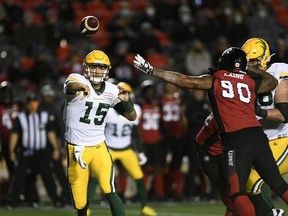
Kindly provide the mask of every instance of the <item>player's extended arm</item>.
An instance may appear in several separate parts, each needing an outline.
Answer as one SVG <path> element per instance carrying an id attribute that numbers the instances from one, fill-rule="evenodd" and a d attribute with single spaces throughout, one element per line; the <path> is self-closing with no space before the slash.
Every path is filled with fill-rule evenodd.
<path id="1" fill-rule="evenodd" d="M 69 82 L 67 85 L 67 90 L 69 93 L 73 93 L 73 94 L 79 91 L 83 91 L 85 98 L 87 95 L 87 98 L 90 94 L 90 89 L 87 85 L 77 82 Z"/>
<path id="2" fill-rule="evenodd" d="M 251 71 L 258 74 L 262 76 L 262 80 L 257 92 L 259 94 L 266 93 L 271 91 L 276 88 L 278 84 L 278 80 L 273 76 L 271 74 L 257 68 L 252 66 L 249 66 L 248 69 L 248 71 Z"/>
<path id="3" fill-rule="evenodd" d="M 144 59 L 138 54 L 135 57 L 134 62 L 134 66 L 143 72 L 148 75 L 152 75 L 166 81 L 176 85 L 180 87 L 195 89 L 206 90 L 211 88 L 212 86 L 212 76 L 208 75 L 196 76 L 189 76 L 178 72 L 170 71 L 152 67 L 149 62 L 148 62 Z"/>

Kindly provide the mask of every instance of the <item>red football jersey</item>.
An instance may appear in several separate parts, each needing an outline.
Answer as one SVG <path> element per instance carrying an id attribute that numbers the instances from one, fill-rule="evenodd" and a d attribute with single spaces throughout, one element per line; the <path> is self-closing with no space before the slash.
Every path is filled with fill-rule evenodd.
<path id="1" fill-rule="evenodd" d="M 254 74 L 233 73 L 225 70 L 221 70 L 214 73 L 213 83 L 213 87 L 208 91 L 212 109 L 217 122 L 219 127 L 219 132 L 233 132 L 244 128 L 257 126 L 261 126 L 255 115 L 255 101 L 258 87 L 262 77 L 260 75 Z"/>
<path id="2" fill-rule="evenodd" d="M 196 142 L 198 146 L 210 154 L 214 156 L 222 154 L 222 144 L 221 139 L 218 132 L 218 127 L 214 117 L 213 116 L 212 112 L 207 118 L 206 117 L 205 123 L 201 129 L 198 133 L 196 137 Z"/>
<path id="3" fill-rule="evenodd" d="M 161 100 L 163 116 L 163 121 L 166 133 L 171 137 L 175 137 L 182 136 L 185 134 L 185 129 L 182 122 L 181 109 L 182 99 L 179 97 L 169 97 L 166 95 L 162 95 Z"/>
<path id="4" fill-rule="evenodd" d="M 1 120 L 0 125 L 0 133 L 2 142 L 9 142 L 9 139 L 13 124 L 14 119 L 18 116 L 19 108 L 18 104 L 14 103 L 13 103 L 9 105 L 0 105 L 0 116 Z"/>
<path id="5" fill-rule="evenodd" d="M 141 105 L 142 113 L 140 121 L 140 128 L 141 136 L 143 143 L 148 144 L 155 144 L 159 142 L 161 138 L 160 124 L 161 116 L 161 110 L 159 106 L 156 102 L 152 103 L 153 104 L 144 103 Z"/>

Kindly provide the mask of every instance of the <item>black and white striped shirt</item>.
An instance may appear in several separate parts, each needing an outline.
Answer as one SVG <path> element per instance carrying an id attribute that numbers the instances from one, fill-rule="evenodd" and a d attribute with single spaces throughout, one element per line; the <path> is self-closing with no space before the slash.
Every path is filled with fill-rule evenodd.
<path id="1" fill-rule="evenodd" d="M 22 148 L 31 150 L 36 151 L 44 149 L 47 147 L 47 132 L 53 130 L 54 119 L 53 116 L 49 115 L 49 113 L 45 111 L 41 111 L 34 113 L 29 113 L 26 111 L 24 111 L 19 114 L 14 123 L 12 131 L 19 134 L 20 138 L 19 140 Z"/>

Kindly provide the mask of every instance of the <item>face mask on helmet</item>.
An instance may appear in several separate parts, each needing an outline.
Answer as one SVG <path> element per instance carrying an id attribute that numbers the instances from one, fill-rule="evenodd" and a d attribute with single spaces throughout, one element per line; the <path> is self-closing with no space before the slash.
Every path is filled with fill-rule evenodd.
<path id="1" fill-rule="evenodd" d="M 270 55 L 270 49 L 268 43 L 264 40 L 260 38 L 251 38 L 244 43 L 241 49 L 247 54 L 247 59 L 248 57 L 249 64 L 257 66 L 261 69 L 266 70 L 267 66 L 267 65 L 270 61 L 271 57 L 275 54 Z"/>
<path id="2" fill-rule="evenodd" d="M 101 83 L 109 78 L 109 71 L 111 67 L 111 64 L 109 59 L 107 55 L 103 52 L 99 50 L 95 50 L 91 52 L 85 57 L 83 64 L 84 70 L 84 74 L 85 78 L 89 79 L 90 83 L 97 84 Z"/>
<path id="3" fill-rule="evenodd" d="M 218 69 L 231 70 L 246 70 L 247 68 L 247 60 L 246 53 L 239 48 L 235 47 L 230 47 L 224 51 L 218 61 Z"/>

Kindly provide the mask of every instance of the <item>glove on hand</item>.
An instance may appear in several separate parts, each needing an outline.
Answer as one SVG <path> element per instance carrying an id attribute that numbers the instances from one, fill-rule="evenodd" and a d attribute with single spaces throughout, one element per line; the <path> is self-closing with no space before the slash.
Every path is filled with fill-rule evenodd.
<path id="1" fill-rule="evenodd" d="M 148 160 L 146 156 L 143 152 L 142 152 L 138 154 L 139 162 L 140 165 L 144 165 L 147 161 Z"/>
<path id="2" fill-rule="evenodd" d="M 76 146 L 75 145 L 73 154 L 76 161 L 78 162 L 82 169 L 87 169 L 88 167 L 88 166 L 82 159 L 82 155 L 85 149 L 85 147 L 83 146 Z"/>
<path id="3" fill-rule="evenodd" d="M 268 114 L 268 111 L 264 109 L 260 109 L 262 108 L 257 104 L 255 106 L 255 111 L 256 115 L 262 117 L 262 118 L 266 118 Z"/>
<path id="4" fill-rule="evenodd" d="M 143 72 L 148 75 L 152 75 L 154 69 L 150 64 L 150 63 L 146 61 L 143 57 L 138 54 L 135 57 L 134 61 L 132 62 L 134 62 L 134 66 Z"/>

